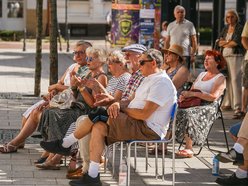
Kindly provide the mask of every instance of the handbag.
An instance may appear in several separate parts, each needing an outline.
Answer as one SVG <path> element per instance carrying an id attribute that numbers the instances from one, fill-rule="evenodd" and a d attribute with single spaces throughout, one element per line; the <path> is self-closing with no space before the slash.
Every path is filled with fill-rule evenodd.
<path id="1" fill-rule="evenodd" d="M 181 108 L 188 108 L 198 106 L 202 105 L 201 104 L 201 98 L 195 97 L 189 97 L 185 99 L 181 102 L 178 102 L 178 107 Z M 189 91 L 197 92 L 201 92 L 201 91 L 196 89 L 193 89 Z"/>
<path id="2" fill-rule="evenodd" d="M 49 103 L 50 107 L 56 107 L 62 109 L 67 109 L 71 107 L 72 102 L 76 101 L 75 100 L 74 95 L 73 97 L 73 93 L 71 89 L 72 88 L 68 88 L 54 96 L 50 101 Z"/>

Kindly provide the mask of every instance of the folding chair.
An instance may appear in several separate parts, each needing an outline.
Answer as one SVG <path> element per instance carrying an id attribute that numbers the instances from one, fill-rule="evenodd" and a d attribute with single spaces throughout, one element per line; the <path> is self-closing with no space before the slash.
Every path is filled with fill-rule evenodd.
<path id="1" fill-rule="evenodd" d="M 139 142 L 146 143 L 155 143 L 156 145 L 156 157 L 155 161 L 156 171 L 156 179 L 158 174 L 157 167 L 158 169 L 157 156 L 157 143 L 162 143 L 163 152 L 165 151 L 164 150 L 164 143 L 168 143 L 172 141 L 173 146 L 172 158 L 172 176 L 173 174 L 172 181 L 172 185 L 175 185 L 175 125 L 177 109 L 177 103 L 174 103 L 170 116 L 173 122 L 172 133 L 172 138 L 169 140 L 164 139 L 162 140 L 148 140 L 150 141 L 136 140 L 128 141 L 127 144 L 127 164 L 128 170 L 127 181 L 127 185 L 130 186 L 130 171 L 131 169 L 130 164 L 131 148 L 132 144 L 141 143 Z M 162 157 L 162 178 L 164 181 L 164 152 L 163 154 Z M 148 152 L 146 149 L 146 154 L 148 154 Z M 146 161 L 148 164 L 148 159 L 146 159 Z M 135 155 L 136 153 L 136 148 L 135 150 Z M 121 151 L 122 153 L 122 148 Z M 148 157 L 147 155 L 146 157 Z M 147 167 L 147 163 L 146 165 Z"/>
<path id="2" fill-rule="evenodd" d="M 221 106 L 225 95 L 226 89 L 225 89 L 223 93 L 217 102 L 218 104 L 218 109 L 216 114 L 220 116 L 216 119 L 220 118 L 221 120 L 223 131 L 224 136 L 227 149 L 228 152 L 229 150 L 229 146 L 226 133 L 225 126 L 223 118 L 223 115 L 221 110 Z M 211 125 L 211 126 L 207 135 L 206 140 L 208 149 L 213 151 L 217 151 L 219 152 L 218 150 L 212 149 L 210 148 L 209 144 L 208 137 L 215 122 Z M 195 155 L 199 155 L 201 153 L 202 149 L 205 144 L 203 144 L 200 148 L 198 152 L 199 153 L 193 154 Z M 183 143 L 184 139 L 184 137 L 180 144 L 178 149 L 179 151 Z"/>

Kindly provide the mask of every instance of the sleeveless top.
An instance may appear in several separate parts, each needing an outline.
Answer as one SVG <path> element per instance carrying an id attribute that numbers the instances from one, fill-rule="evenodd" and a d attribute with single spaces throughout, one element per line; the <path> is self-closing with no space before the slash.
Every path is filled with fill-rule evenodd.
<path id="1" fill-rule="evenodd" d="M 200 90 L 205 93 L 210 93 L 210 91 L 211 91 L 214 84 L 218 78 L 223 76 L 223 77 L 225 76 L 221 73 L 220 73 L 216 75 L 212 78 L 206 81 L 201 80 L 203 79 L 203 78 L 207 73 L 208 72 L 203 72 L 201 73 L 200 73 L 198 77 L 193 86 L 194 86 L 194 89 L 196 89 Z"/>
<path id="2" fill-rule="evenodd" d="M 166 74 L 170 77 L 171 81 L 181 67 L 183 66 L 181 65 L 179 66 L 171 72 L 169 73 Z M 177 91 L 177 96 L 179 97 L 181 93 L 181 92 L 183 89 L 183 87 L 179 87 Z M 166 68 L 166 72 L 170 69 L 169 67 L 167 70 Z"/>

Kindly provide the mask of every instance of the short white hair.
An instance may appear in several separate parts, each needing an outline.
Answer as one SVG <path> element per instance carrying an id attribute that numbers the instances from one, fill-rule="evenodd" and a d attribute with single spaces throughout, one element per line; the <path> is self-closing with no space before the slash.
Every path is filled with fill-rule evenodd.
<path id="1" fill-rule="evenodd" d="M 177 10 L 183 10 L 184 12 L 184 14 L 185 12 L 186 14 L 185 9 L 183 6 L 179 5 L 178 5 L 174 8 L 174 12 L 175 14 Z"/>

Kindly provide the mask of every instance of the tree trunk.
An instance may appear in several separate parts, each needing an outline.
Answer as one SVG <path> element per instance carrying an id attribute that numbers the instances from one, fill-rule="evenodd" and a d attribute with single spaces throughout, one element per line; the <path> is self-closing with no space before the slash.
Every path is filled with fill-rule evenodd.
<path id="1" fill-rule="evenodd" d="M 43 6 L 43 0 L 37 0 L 36 11 L 37 22 L 36 29 L 36 56 L 35 73 L 35 81 L 34 94 L 35 96 L 39 96 L 40 94 L 40 84 L 41 80 L 42 62 L 41 63 L 42 55 L 42 24 Z"/>
<path id="2" fill-rule="evenodd" d="M 50 85 L 53 84 L 57 83 L 58 79 L 58 60 L 57 43 L 58 30 L 57 27 L 57 5 L 56 0 L 51 0 L 49 1 L 50 7 L 50 13 L 51 17 L 50 26 Z"/>

